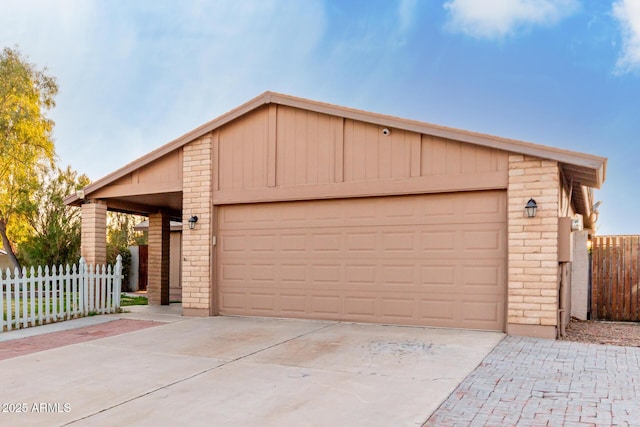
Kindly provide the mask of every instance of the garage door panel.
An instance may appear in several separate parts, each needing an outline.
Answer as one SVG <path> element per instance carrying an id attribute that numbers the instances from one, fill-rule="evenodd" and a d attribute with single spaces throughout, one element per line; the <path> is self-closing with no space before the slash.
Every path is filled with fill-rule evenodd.
<path id="1" fill-rule="evenodd" d="M 220 295 L 220 306 L 221 310 L 228 310 L 230 313 L 234 310 L 244 310 L 247 306 L 246 299 L 246 293 L 244 292 L 223 291 Z"/>
<path id="2" fill-rule="evenodd" d="M 346 232 L 346 245 L 351 253 L 364 252 L 368 255 L 371 253 L 376 251 L 377 247 L 378 233 L 374 232 Z"/>
<path id="3" fill-rule="evenodd" d="M 345 320 L 350 320 L 351 316 L 353 319 L 364 318 L 375 319 L 376 317 L 378 301 L 378 297 L 370 297 L 358 295 L 347 295 L 344 300 L 345 314 Z"/>
<path id="4" fill-rule="evenodd" d="M 307 306 L 307 294 L 303 292 L 297 293 L 293 293 L 281 292 L 279 296 L 280 309 L 280 313 L 284 315 L 304 315 L 308 311 Z"/>
<path id="5" fill-rule="evenodd" d="M 226 263 L 219 266 L 219 270 L 221 279 L 227 282 L 237 281 L 244 282 L 246 269 L 244 264 L 238 264 Z"/>
<path id="6" fill-rule="evenodd" d="M 313 283 L 323 283 L 328 285 L 332 284 L 337 287 L 341 285 L 342 279 L 342 266 L 338 263 L 316 263 L 310 265 L 309 268 L 311 272 L 311 278 Z"/>
<path id="7" fill-rule="evenodd" d="M 485 290 L 483 293 L 491 292 L 501 294 L 503 291 L 500 284 L 504 274 L 502 265 L 496 264 L 498 265 L 465 265 L 462 270 L 462 281 L 464 287 L 469 287 L 471 292 L 481 292 Z"/>
<path id="8" fill-rule="evenodd" d="M 255 283 L 258 282 L 268 282 L 272 285 L 275 279 L 275 266 L 272 264 L 254 264 L 249 266 L 248 275 L 249 279 Z"/>
<path id="9" fill-rule="evenodd" d="M 307 276 L 306 269 L 307 271 L 306 264 L 296 264 L 291 263 L 279 265 L 278 271 L 280 272 L 279 278 L 280 282 L 297 282 L 306 283 L 306 278 Z"/>
<path id="10" fill-rule="evenodd" d="M 419 319 L 425 324 L 436 326 L 449 326 L 453 323 L 459 315 L 458 302 L 454 297 L 447 298 L 447 295 L 437 294 L 432 296 L 429 298 L 423 298 L 418 301 L 419 311 Z"/>
<path id="11" fill-rule="evenodd" d="M 505 317 L 504 309 L 505 305 L 503 300 L 496 300 L 489 297 L 480 295 L 471 300 L 465 300 L 461 305 L 462 321 L 467 324 L 472 328 L 479 329 L 489 329 L 495 324 Z"/>
<path id="12" fill-rule="evenodd" d="M 311 313 L 315 315 L 317 319 L 319 315 L 332 315 L 331 319 L 339 318 L 342 311 L 341 308 L 341 296 L 337 294 L 323 293 L 312 293 L 310 300 Z"/>
<path id="13" fill-rule="evenodd" d="M 387 231 L 382 233 L 382 245 L 380 249 L 383 253 L 394 252 L 401 252 L 412 253 L 416 252 L 414 231 L 404 231 L 400 230 L 398 231 Z"/>
<path id="14" fill-rule="evenodd" d="M 444 266 L 439 264 L 437 265 L 426 265 L 421 266 L 421 278 L 420 283 L 424 289 L 429 286 L 439 285 L 450 286 L 455 283 L 455 278 L 456 276 L 455 271 L 456 269 L 454 265 Z"/>
<path id="15" fill-rule="evenodd" d="M 275 295 L 272 293 L 264 293 L 254 292 L 249 295 L 250 308 L 255 312 L 261 311 L 265 314 L 270 314 L 274 311 L 275 307 Z"/>
<path id="16" fill-rule="evenodd" d="M 453 195 L 428 195 L 224 206 L 219 209 L 217 281 L 221 313 L 425 325 L 502 330 L 504 326 L 504 309 L 506 290 L 506 198 L 504 192 L 482 192 Z M 470 212 L 478 206 L 483 222 Z M 249 215 L 244 210 L 255 210 Z"/>
<path id="17" fill-rule="evenodd" d="M 314 234 L 309 237 L 311 241 L 311 251 L 320 253 L 331 252 L 336 253 L 341 252 L 344 246 L 342 243 L 342 233 L 338 232 L 319 232 L 321 233 Z"/>
<path id="18" fill-rule="evenodd" d="M 447 256 L 455 255 L 454 252 L 456 241 L 456 230 L 446 231 L 440 231 L 426 230 L 421 233 L 421 248 L 423 252 L 431 252 L 431 256 Z M 450 253 L 445 255 L 445 251 Z"/>
<path id="19" fill-rule="evenodd" d="M 397 297 L 381 296 L 381 316 L 389 320 L 410 323 L 414 320 L 415 314 L 415 301 L 411 294 L 404 297 Z"/>
<path id="20" fill-rule="evenodd" d="M 396 287 L 402 286 L 406 287 L 408 286 L 412 288 L 416 286 L 416 274 L 417 266 L 414 264 L 403 264 L 399 265 L 395 264 L 383 264 L 381 267 L 381 283 L 386 287 Z"/>
<path id="21" fill-rule="evenodd" d="M 248 250 L 251 252 L 255 252 L 272 253 L 276 251 L 275 244 L 277 240 L 277 236 L 273 233 L 267 234 L 254 234 L 250 235 L 248 239 L 245 238 L 245 240 L 248 244 Z"/>
<path id="22" fill-rule="evenodd" d="M 221 247 L 225 253 L 230 254 L 234 252 L 238 252 L 243 253 L 246 249 L 246 245 L 247 241 L 244 234 L 236 235 L 230 234 L 224 236 L 224 238 L 220 239 L 220 243 Z"/>
<path id="23" fill-rule="evenodd" d="M 370 263 L 368 264 L 349 264 L 345 266 L 345 281 L 348 288 L 354 288 L 354 286 L 349 285 L 373 284 L 377 282 L 376 272 L 377 270 L 377 263 Z"/>

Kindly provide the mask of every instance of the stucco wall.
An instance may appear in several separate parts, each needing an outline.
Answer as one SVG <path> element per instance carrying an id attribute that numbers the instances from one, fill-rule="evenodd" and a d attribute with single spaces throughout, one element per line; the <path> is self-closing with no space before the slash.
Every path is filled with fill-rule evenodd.
<path id="1" fill-rule="evenodd" d="M 573 231 L 574 244 L 573 253 L 571 295 L 571 315 L 582 320 L 587 320 L 588 302 L 588 285 L 591 272 L 589 268 L 589 256 L 587 244 L 589 234 L 589 230 Z"/>
<path id="2" fill-rule="evenodd" d="M 8 268 L 12 268 L 12 265 L 9 258 L 6 254 L 2 253 L 0 253 L 0 268 L 1 270 L 5 270 Z"/>

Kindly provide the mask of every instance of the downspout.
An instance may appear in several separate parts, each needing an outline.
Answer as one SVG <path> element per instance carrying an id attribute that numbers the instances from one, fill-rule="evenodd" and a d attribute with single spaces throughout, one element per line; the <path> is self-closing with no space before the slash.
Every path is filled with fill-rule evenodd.
<path id="1" fill-rule="evenodd" d="M 565 337 L 564 318 L 565 311 L 564 304 L 564 300 L 563 295 L 564 291 L 563 278 L 563 268 L 564 264 L 560 263 L 558 267 L 559 284 L 558 289 L 558 310 L 557 314 L 558 334 L 557 338 Z"/>
<path id="2" fill-rule="evenodd" d="M 592 260 L 592 253 L 593 249 L 591 248 L 588 253 L 588 269 L 589 267 L 588 274 L 588 290 L 587 313 L 587 320 L 591 320 L 592 302 L 592 277 L 593 273 Z"/>

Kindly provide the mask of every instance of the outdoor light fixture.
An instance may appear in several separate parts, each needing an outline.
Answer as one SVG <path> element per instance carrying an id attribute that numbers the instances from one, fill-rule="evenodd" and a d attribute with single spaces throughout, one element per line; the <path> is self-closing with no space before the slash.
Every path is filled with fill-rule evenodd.
<path id="1" fill-rule="evenodd" d="M 189 229 L 195 229 L 195 226 L 198 220 L 198 217 L 195 215 L 194 215 L 190 217 L 188 221 L 189 223 Z"/>
<path id="2" fill-rule="evenodd" d="M 532 197 L 527 203 L 525 207 L 525 210 L 528 217 L 531 218 L 535 217 L 537 212 L 537 207 L 538 207 L 534 199 Z"/>

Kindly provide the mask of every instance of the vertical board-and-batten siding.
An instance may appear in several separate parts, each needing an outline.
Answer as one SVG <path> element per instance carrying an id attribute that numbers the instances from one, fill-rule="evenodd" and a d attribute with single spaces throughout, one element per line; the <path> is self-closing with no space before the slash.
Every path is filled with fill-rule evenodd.
<path id="1" fill-rule="evenodd" d="M 225 125 L 216 131 L 219 139 L 215 148 L 219 154 L 214 166 L 214 204 L 341 197 L 498 189 L 507 187 L 508 154 L 498 150 L 392 128 L 390 135 L 383 135 L 381 126 L 281 105 L 269 105 L 252 112 Z M 377 186 L 370 186 L 372 181 L 378 182 Z"/>

